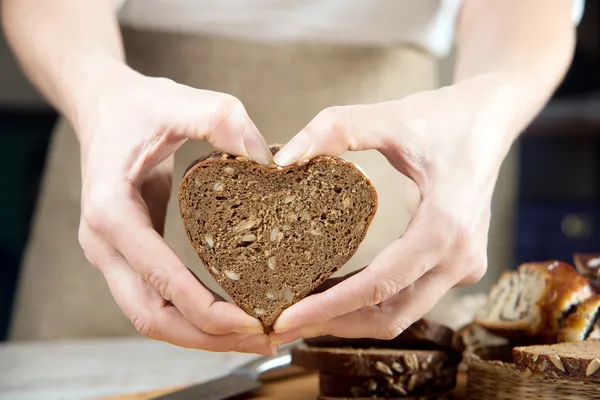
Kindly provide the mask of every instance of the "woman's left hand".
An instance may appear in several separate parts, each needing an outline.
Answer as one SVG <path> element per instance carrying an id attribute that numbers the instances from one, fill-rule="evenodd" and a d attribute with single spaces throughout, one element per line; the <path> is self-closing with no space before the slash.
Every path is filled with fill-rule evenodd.
<path id="1" fill-rule="evenodd" d="M 343 337 L 364 337 L 391 339 L 427 313 L 449 289 L 456 285 L 475 283 L 485 274 L 487 263 L 486 251 L 491 199 L 500 166 L 518 130 L 514 98 L 515 90 L 509 79 L 492 75 L 476 77 L 445 88 L 414 94 L 401 100 L 376 104 L 334 107 L 322 111 L 275 156 L 275 163 L 287 165 L 321 155 L 337 156 L 347 151 L 377 149 L 401 173 L 410 178 L 407 201 L 412 217 L 408 227 L 401 237 L 383 250 L 367 268 L 322 293 L 313 294 L 284 311 L 276 322 L 272 343 L 276 345 L 302 338 L 328 334 Z"/>

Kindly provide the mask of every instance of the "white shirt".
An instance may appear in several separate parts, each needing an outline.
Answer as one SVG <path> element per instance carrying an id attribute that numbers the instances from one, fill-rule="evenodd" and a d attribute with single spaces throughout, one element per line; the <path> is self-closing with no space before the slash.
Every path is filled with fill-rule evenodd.
<path id="1" fill-rule="evenodd" d="M 421 47 L 436 56 L 443 56 L 449 52 L 454 42 L 455 22 L 462 0 L 116 0 L 121 6 L 119 17 L 122 23 L 127 26 L 157 30 L 217 35 L 261 41 L 321 41 L 339 43 L 378 45 L 406 44 Z M 583 13 L 585 0 L 574 0 L 572 15 L 575 22 L 579 22 Z"/>

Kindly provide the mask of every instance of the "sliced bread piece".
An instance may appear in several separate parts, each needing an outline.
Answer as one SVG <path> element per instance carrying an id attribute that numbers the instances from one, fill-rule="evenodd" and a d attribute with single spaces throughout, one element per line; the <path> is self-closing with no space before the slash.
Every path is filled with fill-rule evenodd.
<path id="1" fill-rule="evenodd" d="M 536 374 L 542 374 L 550 377 L 561 378 L 567 378 L 581 380 L 600 380 L 600 341 L 583 341 L 574 343 L 561 343 L 550 345 L 540 345 L 517 347 L 513 349 L 513 356 L 516 367 L 522 372 Z"/>
<path id="2" fill-rule="evenodd" d="M 404 400 L 452 400 L 453 398 L 451 394 L 445 393 L 439 394 L 434 394 L 418 396 L 408 396 L 402 397 L 400 398 Z M 389 400 L 396 399 L 401 397 L 336 397 L 324 396 L 319 396 L 317 400 Z"/>
<path id="3" fill-rule="evenodd" d="M 452 390 L 456 386 L 457 368 L 449 368 L 438 373 L 422 372 L 415 373 L 408 375 L 381 377 L 372 377 L 368 378 L 349 376 L 340 376 L 324 374 L 320 374 L 319 379 L 319 385 L 321 396 L 343 397 L 401 397 L 408 396 L 427 395 L 433 393 L 442 393 Z"/>
<path id="4" fill-rule="evenodd" d="M 435 322 L 426 318 L 422 318 L 414 323 L 408 328 L 394 339 L 388 340 L 370 339 L 366 338 L 362 339 L 354 339 L 342 338 L 331 336 L 326 336 L 304 339 L 304 341 L 307 345 L 315 347 L 331 347 L 338 348 L 342 347 L 361 348 L 374 348 L 397 349 L 410 350 L 408 349 L 423 350 L 438 349 L 454 353 L 460 357 L 464 348 L 460 335 L 452 329 L 444 325 Z"/>
<path id="5" fill-rule="evenodd" d="M 479 348 L 495 346 L 501 346 L 509 344 L 509 339 L 494 334 L 476 323 L 472 323 L 465 326 L 458 331 L 458 333 L 461 337 L 466 349 L 472 351 Z"/>
<path id="6" fill-rule="evenodd" d="M 282 310 L 306 296 L 345 264 L 356 251 L 363 240 L 377 209 L 377 194 L 368 179 L 355 165 L 340 158 L 318 157 L 303 165 L 268 168 L 242 158 L 220 153 L 214 153 L 193 163 L 185 173 L 179 188 L 179 205 L 186 233 L 204 265 L 219 284 L 243 310 L 261 320 L 267 333 Z M 273 147 L 271 152 L 276 153 L 279 147 Z"/>
<path id="7" fill-rule="evenodd" d="M 577 253 L 579 254 L 574 254 L 573 258 L 574 264 L 578 272 L 585 277 L 589 279 L 590 283 L 597 292 L 600 292 L 600 253 L 593 254 L 587 253 Z"/>
<path id="8" fill-rule="evenodd" d="M 312 347 L 301 344 L 291 350 L 292 364 L 311 370 L 317 370 L 324 374 L 367 377 L 388 376 L 396 376 L 410 374 L 419 371 L 435 372 L 456 364 L 445 352 L 437 350 L 407 350 L 371 348 L 367 349 L 341 348 L 322 348 Z"/>
<path id="9" fill-rule="evenodd" d="M 577 273 L 573 267 L 563 262 L 555 261 L 522 264 L 517 270 L 503 273 L 499 280 L 492 288 L 489 294 L 487 304 L 475 319 L 477 323 L 498 335 L 521 340 L 528 337 L 546 343 L 555 341 L 560 321 L 566 316 L 573 307 L 592 296 L 593 292 L 587 280 Z"/>
<path id="10" fill-rule="evenodd" d="M 558 333 L 558 340 L 562 342 L 574 342 L 586 340 L 594 330 L 595 327 L 598 323 L 600 316 L 600 295 L 596 295 L 579 304 L 574 312 L 568 316 L 562 325 Z"/>

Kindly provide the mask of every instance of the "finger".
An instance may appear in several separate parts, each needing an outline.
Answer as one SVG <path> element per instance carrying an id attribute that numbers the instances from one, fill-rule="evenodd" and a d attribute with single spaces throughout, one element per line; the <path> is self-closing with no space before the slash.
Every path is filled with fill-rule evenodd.
<path id="1" fill-rule="evenodd" d="M 166 214 L 171 192 L 171 188 L 173 169 L 173 157 L 171 156 L 156 167 L 147 177 L 141 187 L 141 194 L 147 207 L 154 229 L 162 236 L 164 234 Z"/>
<path id="2" fill-rule="evenodd" d="M 98 236 L 106 237 L 108 241 L 146 281 L 152 284 L 163 298 L 173 303 L 182 314 L 199 329 L 210 334 L 220 334 L 232 332 L 245 333 L 262 333 L 263 327 L 259 320 L 250 316 L 233 304 L 222 302 L 215 302 L 210 292 L 199 283 L 158 233 L 154 229 L 143 200 L 135 188 L 128 184 L 112 187 L 102 184 L 97 184 L 87 193 L 89 198 L 85 200 L 84 218 Z"/>
<path id="3" fill-rule="evenodd" d="M 93 233 L 86 225 L 82 224 L 79 231 L 79 239 L 89 261 L 103 272 L 115 301 L 141 334 L 150 338 L 168 342 L 182 347 L 197 348 L 215 351 L 237 351 L 264 354 L 271 354 L 272 350 L 267 335 L 230 334 L 217 336 L 204 333 L 191 324 L 174 306 L 160 295 L 155 288 L 137 274 L 120 254 L 107 242 Z"/>
<path id="4" fill-rule="evenodd" d="M 193 325 L 171 304 L 161 297 L 154 287 L 139 277 L 135 271 L 121 258 L 114 258 L 110 264 L 105 265 L 101 268 L 109 285 L 110 290 L 119 306 L 141 334 L 152 339 L 168 342 L 183 347 L 222 352 L 227 351 L 248 351 L 263 354 L 272 354 L 271 346 L 266 335 L 250 335 L 238 334 L 212 335 L 202 332 Z"/>
<path id="5" fill-rule="evenodd" d="M 272 163 L 272 155 L 265 140 L 247 113 L 242 103 L 235 97 L 227 94 L 210 91 L 194 89 L 184 85 L 176 85 L 174 95 L 178 101 L 170 101 L 166 104 L 160 103 L 162 110 L 155 110 L 161 115 L 165 115 L 174 125 L 166 127 L 162 133 L 166 133 L 165 142 L 162 146 L 157 142 L 156 150 L 160 150 L 159 160 L 173 152 L 181 143 L 181 139 L 205 140 L 221 151 L 238 156 L 243 156 L 253 160 L 263 165 L 268 165 Z"/>
<path id="6" fill-rule="evenodd" d="M 397 102 L 388 102 L 370 105 L 334 107 L 323 110 L 300 132 L 275 155 L 274 160 L 278 165 L 286 166 L 301 160 L 308 160 L 320 155 L 337 156 L 347 151 L 367 150 L 374 149 L 380 151 L 399 171 L 412 178 L 419 169 L 418 165 L 422 155 L 419 149 L 427 148 L 419 144 L 425 139 L 423 135 L 419 135 L 417 127 L 407 126 L 407 120 L 414 121 L 418 118 L 406 118 L 408 112 L 398 107 Z M 403 162 L 399 157 L 404 157 L 408 162 Z"/>
<path id="7" fill-rule="evenodd" d="M 279 346 L 299 339 L 327 335 L 349 338 L 364 338 L 391 339 L 397 336 L 415 322 L 427 314 L 443 296 L 456 282 L 452 275 L 440 271 L 436 268 L 427 273 L 393 297 L 378 305 L 369 306 L 335 318 L 321 324 L 307 326 L 288 332 L 271 336 L 271 344 Z"/>
<path id="8" fill-rule="evenodd" d="M 445 253 L 449 243 L 447 238 L 452 236 L 444 227 L 444 223 L 427 211 L 427 206 L 418 211 L 401 238 L 384 249 L 366 269 L 324 292 L 309 296 L 284 311 L 275 323 L 274 330 L 279 333 L 304 326 L 322 324 L 329 320 L 356 310 L 381 303 L 408 286 L 439 263 Z"/>

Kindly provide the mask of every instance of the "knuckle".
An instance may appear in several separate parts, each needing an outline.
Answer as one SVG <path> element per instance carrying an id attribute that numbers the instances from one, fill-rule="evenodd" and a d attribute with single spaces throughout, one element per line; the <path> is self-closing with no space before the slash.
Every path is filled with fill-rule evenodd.
<path id="1" fill-rule="evenodd" d="M 474 284 L 480 281 L 484 277 L 487 270 L 487 266 L 488 262 L 485 254 L 480 254 L 480 255 L 472 257 L 470 262 L 468 264 L 468 271 L 462 281 L 463 284 L 470 285 Z"/>
<path id="2" fill-rule="evenodd" d="M 155 287 L 163 298 L 171 302 L 173 299 L 171 295 L 171 285 L 169 277 L 167 273 L 163 269 L 157 268 L 151 268 L 142 270 L 142 275 L 143 279 Z"/>
<path id="3" fill-rule="evenodd" d="M 389 322 L 389 323 L 382 326 L 376 331 L 375 338 L 383 340 L 391 340 L 395 338 L 399 335 L 410 326 L 410 324 L 406 324 L 402 318 L 398 320 L 394 320 Z"/>
<path id="4" fill-rule="evenodd" d="M 368 300 L 368 304 L 365 304 L 365 306 L 376 305 L 381 303 L 397 293 L 405 287 L 405 285 L 398 281 L 394 279 L 388 278 L 382 278 L 377 280 L 371 291 L 370 296 Z"/>
<path id="5" fill-rule="evenodd" d="M 220 129 L 233 129 L 244 122 L 247 114 L 243 103 L 237 98 L 228 94 L 223 94 L 220 100 L 216 104 L 211 116 L 211 131 L 217 131 Z"/>
<path id="6" fill-rule="evenodd" d="M 114 204 L 114 191 L 106 185 L 96 185 L 93 189 L 86 194 L 82 211 L 84 220 L 93 231 L 103 232 L 110 227 L 112 210 L 111 204 Z"/>
<path id="7" fill-rule="evenodd" d="M 152 316 L 147 313 L 139 313 L 134 315 L 131 319 L 131 321 L 138 332 L 143 336 L 152 339 L 158 339 L 160 335 L 159 335 L 155 320 Z"/>
<path id="8" fill-rule="evenodd" d="M 315 120 L 321 130 L 331 135 L 335 136 L 339 136 L 344 134 L 345 130 L 344 107 L 338 106 L 331 106 L 321 111 L 317 116 Z"/>

